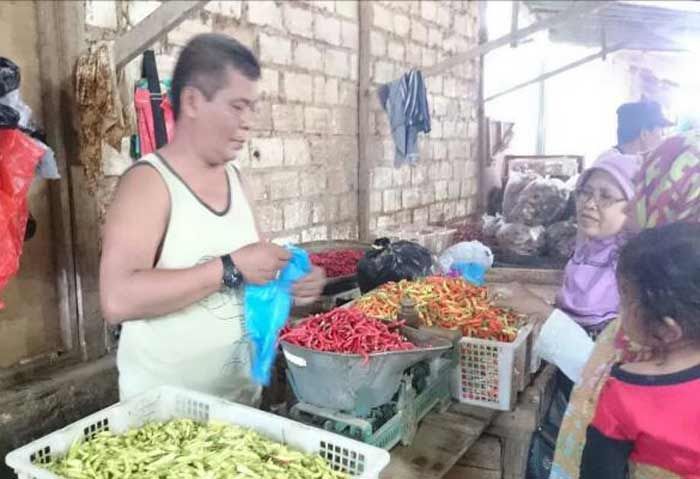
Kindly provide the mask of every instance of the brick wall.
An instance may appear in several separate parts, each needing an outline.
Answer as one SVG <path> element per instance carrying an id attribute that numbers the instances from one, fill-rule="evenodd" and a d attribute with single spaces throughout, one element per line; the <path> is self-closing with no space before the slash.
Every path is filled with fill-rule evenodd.
<path id="1" fill-rule="evenodd" d="M 230 34 L 252 48 L 263 64 L 260 99 L 254 135 L 238 160 L 254 188 L 256 206 L 264 231 L 281 241 L 305 241 L 329 239 L 353 239 L 357 237 L 358 173 L 358 0 L 298 1 L 212 1 L 154 46 L 161 75 L 170 75 L 180 49 L 195 34 L 214 31 Z M 370 125 L 372 133 L 371 183 L 371 229 L 397 223 L 448 221 L 474 212 L 476 187 L 476 111 L 477 71 L 472 64 L 428 80 L 434 132 L 420 142 L 421 156 L 417 166 L 393 169 L 393 146 L 385 113 L 374 96 Z M 448 54 L 465 50 L 476 42 L 476 3 L 458 1 L 442 2 L 416 1 L 376 2 L 371 36 L 372 80 L 376 84 L 392 80 L 412 66 L 426 67 L 445 58 Z M 157 1 L 115 0 L 87 0 L 87 27 L 93 38 L 110 38 L 140 21 L 161 4 Z M 138 60 L 131 65 L 138 72 Z"/>
<path id="2" fill-rule="evenodd" d="M 477 121 L 476 99 L 478 91 L 478 62 L 473 62 L 450 70 L 447 74 L 426 78 L 433 131 L 428 135 L 421 135 L 419 142 L 420 159 L 415 166 L 394 167 L 394 147 L 390 134 L 388 118 L 378 102 L 373 102 L 370 123 L 372 139 L 370 210 L 370 231 L 397 224 L 446 222 L 476 213 L 477 171 L 476 155 Z M 373 18 L 370 36 L 371 66 L 371 80 L 374 88 L 399 76 L 411 67 L 429 67 L 455 53 L 465 51 L 477 43 L 478 15 L 476 2 L 446 1 L 375 1 L 373 5 Z"/>

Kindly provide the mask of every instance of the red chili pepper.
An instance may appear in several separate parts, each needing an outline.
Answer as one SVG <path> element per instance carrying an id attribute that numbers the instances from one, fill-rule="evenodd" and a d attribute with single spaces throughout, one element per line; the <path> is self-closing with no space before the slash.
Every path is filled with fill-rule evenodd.
<path id="1" fill-rule="evenodd" d="M 354 275 L 357 270 L 357 265 L 359 261 L 364 255 L 364 251 L 347 249 L 345 250 L 333 250 L 314 254 L 310 254 L 310 261 L 315 265 L 324 268 L 326 275 L 330 278 Z"/>
<path id="2" fill-rule="evenodd" d="M 280 339 L 299 346 L 322 351 L 363 355 L 365 362 L 369 360 L 369 354 L 390 351 L 414 349 L 414 345 L 398 332 L 398 328 L 402 326 L 402 322 L 387 323 L 371 318 L 355 308 L 336 308 L 330 312 L 310 317 L 291 327 L 286 327 L 281 334 Z"/>

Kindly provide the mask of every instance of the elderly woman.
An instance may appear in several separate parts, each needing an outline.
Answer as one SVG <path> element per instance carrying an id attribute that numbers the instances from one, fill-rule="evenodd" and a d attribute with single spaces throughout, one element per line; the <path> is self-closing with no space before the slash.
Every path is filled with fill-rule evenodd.
<path id="1" fill-rule="evenodd" d="M 644 348 L 634 345 L 621 334 L 619 320 L 612 321 L 597 339 L 596 343 L 583 341 L 584 346 L 576 348 L 567 347 L 570 338 L 556 334 L 566 328 L 575 332 L 578 324 L 561 311 L 554 308 L 520 285 L 511 286 L 495 292 L 497 302 L 544 320 L 536 346 L 545 359 L 563 368 L 576 383 L 559 434 L 550 479 L 578 479 L 587 429 L 593 419 L 601 389 L 615 363 L 640 361 L 645 355 Z M 668 139 L 646 158 L 636 182 L 636 195 L 629 207 L 630 224 L 637 229 L 652 228 L 679 221 L 700 222 L 700 131 L 692 130 Z M 631 478 L 668 479 L 675 477 L 671 473 L 640 464 L 630 464 Z M 579 340 L 586 335 L 581 329 Z"/>

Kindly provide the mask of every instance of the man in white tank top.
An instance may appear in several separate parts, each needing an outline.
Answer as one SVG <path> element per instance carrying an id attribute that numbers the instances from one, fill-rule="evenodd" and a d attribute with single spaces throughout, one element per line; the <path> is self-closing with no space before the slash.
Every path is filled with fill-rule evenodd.
<path id="1" fill-rule="evenodd" d="M 259 400 L 260 388 L 249 380 L 250 349 L 243 318 L 242 287 L 245 283 L 262 284 L 272 280 L 289 259 L 287 250 L 262 239 L 240 174 L 231 162 L 247 139 L 253 119 L 260 69 L 257 59 L 245 46 L 225 35 L 205 34 L 193 38 L 180 54 L 172 80 L 172 98 L 176 122 L 172 141 L 156 153 L 143 158 L 122 176 L 105 222 L 100 277 L 100 291 L 103 316 L 110 324 L 123 324 L 117 359 L 120 393 L 122 400 L 165 383 L 188 388 L 253 405 Z M 311 302 L 320 295 L 325 279 L 323 271 L 317 268 L 294 286 L 295 302 L 302 304 Z"/>

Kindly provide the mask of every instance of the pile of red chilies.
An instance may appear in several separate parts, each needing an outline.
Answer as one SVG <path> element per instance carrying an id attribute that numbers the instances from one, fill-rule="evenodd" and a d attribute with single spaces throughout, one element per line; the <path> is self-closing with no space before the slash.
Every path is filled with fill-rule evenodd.
<path id="1" fill-rule="evenodd" d="M 344 249 L 346 250 L 332 250 L 319 253 L 310 254 L 310 261 L 315 265 L 323 268 L 329 278 L 354 275 L 357 270 L 357 265 L 360 259 L 364 256 L 364 251 L 356 250 Z"/>
<path id="2" fill-rule="evenodd" d="M 337 308 L 326 313 L 312 316 L 291 327 L 287 325 L 281 334 L 280 339 L 295 345 L 323 352 L 344 353 L 362 355 L 366 363 L 369 359 L 369 354 L 382 352 L 414 349 L 416 347 L 396 330 L 404 324 L 400 322 L 387 323 L 369 317 L 357 309 L 349 308 Z"/>

